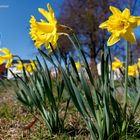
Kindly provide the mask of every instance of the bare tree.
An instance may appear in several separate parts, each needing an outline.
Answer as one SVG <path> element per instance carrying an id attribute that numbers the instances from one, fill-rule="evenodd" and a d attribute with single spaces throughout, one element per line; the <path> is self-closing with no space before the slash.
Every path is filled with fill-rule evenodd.
<path id="1" fill-rule="evenodd" d="M 60 15 L 59 22 L 68 26 L 69 26 L 75 30 L 77 35 L 78 35 L 82 47 L 88 47 L 89 49 L 90 50 L 88 55 L 90 59 L 90 66 L 93 73 L 93 77 L 94 77 L 99 74 L 97 73 L 96 60 L 98 54 L 104 45 L 107 39 L 107 32 L 105 32 L 100 29 L 99 28 L 100 23 L 106 20 L 110 14 L 109 7 L 111 5 L 115 6 L 121 10 L 122 10 L 126 7 L 130 8 L 133 14 L 134 13 L 135 13 L 138 6 L 138 0 L 65 0 L 62 6 Z M 65 45 L 65 44 L 66 43 L 62 44 Z M 70 48 L 70 47 L 71 46 L 67 47 Z"/>
<path id="2" fill-rule="evenodd" d="M 100 28 L 99 30 L 99 25 L 101 22 L 106 20 L 106 18 L 109 14 L 109 7 L 110 3 L 113 3 L 113 0 L 105 0 L 107 1 L 99 0 L 66 0 L 62 6 L 62 10 L 60 14 L 60 17 L 59 22 L 68 26 L 69 26 L 75 30 L 77 35 L 78 35 L 82 47 L 88 47 L 90 51 L 89 50 L 90 65 L 92 72 L 93 70 L 93 75 L 94 77 L 98 75 L 97 69 L 96 64 L 97 66 L 96 59 L 98 53 L 102 48 L 104 46 L 106 38 L 104 31 L 103 32 Z"/>

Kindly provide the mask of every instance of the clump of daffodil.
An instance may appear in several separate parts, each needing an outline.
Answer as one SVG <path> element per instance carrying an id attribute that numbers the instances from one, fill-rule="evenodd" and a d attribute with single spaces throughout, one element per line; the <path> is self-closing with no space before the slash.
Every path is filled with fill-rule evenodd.
<path id="1" fill-rule="evenodd" d="M 112 14 L 108 19 L 108 20 L 102 23 L 99 27 L 103 29 L 107 29 L 108 31 L 108 32 L 112 33 L 108 40 L 107 45 L 110 46 L 116 43 L 122 38 L 123 38 L 132 43 L 136 43 L 136 39 L 133 31 L 133 28 L 135 28 L 140 25 L 140 16 L 131 16 L 130 14 L 130 10 L 127 8 L 125 8 L 122 12 L 118 9 L 112 6 L 110 6 L 110 11 L 111 9 Z"/>
<path id="2" fill-rule="evenodd" d="M 123 68 L 123 64 L 118 58 L 114 57 L 114 61 L 112 63 L 112 69 L 113 71 L 120 68 Z"/>
<path id="3" fill-rule="evenodd" d="M 26 69 L 27 72 L 32 73 L 35 71 L 36 71 L 36 65 L 34 61 L 32 60 L 30 60 L 30 63 L 26 65 L 25 69 Z"/>
<path id="4" fill-rule="evenodd" d="M 131 66 L 128 66 L 128 75 L 134 77 L 138 76 L 139 72 L 138 73 L 137 65 L 135 64 Z"/>
<path id="5" fill-rule="evenodd" d="M 7 48 L 1 48 L 0 51 L 0 65 L 6 62 L 7 62 L 5 67 L 8 68 L 12 66 L 13 55 L 11 53 Z"/>
<path id="6" fill-rule="evenodd" d="M 76 69 L 79 71 L 81 67 L 81 64 L 79 62 L 75 62 Z"/>

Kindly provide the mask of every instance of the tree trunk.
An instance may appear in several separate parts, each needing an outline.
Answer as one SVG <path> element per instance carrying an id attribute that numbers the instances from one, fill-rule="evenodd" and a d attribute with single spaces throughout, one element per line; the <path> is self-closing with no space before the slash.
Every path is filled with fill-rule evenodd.
<path id="1" fill-rule="evenodd" d="M 98 73 L 96 59 L 95 61 L 96 57 L 95 59 L 95 54 L 94 49 L 91 48 L 90 53 L 90 67 L 92 75 L 92 76 L 94 79 L 98 77 Z"/>
<path id="2" fill-rule="evenodd" d="M 93 35 L 91 32 L 90 37 L 92 46 L 90 48 L 90 67 L 92 74 L 93 79 L 98 78 L 98 73 L 96 59 L 96 49 L 95 42 L 93 40 Z"/>

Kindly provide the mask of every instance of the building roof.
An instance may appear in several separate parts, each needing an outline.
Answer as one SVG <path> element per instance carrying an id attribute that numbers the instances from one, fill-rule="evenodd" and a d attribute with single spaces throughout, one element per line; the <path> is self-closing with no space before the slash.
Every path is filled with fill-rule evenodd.
<path id="1" fill-rule="evenodd" d="M 30 60 L 22 60 L 23 63 L 30 63 Z M 18 60 L 14 60 L 13 59 L 12 64 L 17 64 L 18 62 Z M 34 60 L 33 59 L 33 61 L 34 61 Z"/>

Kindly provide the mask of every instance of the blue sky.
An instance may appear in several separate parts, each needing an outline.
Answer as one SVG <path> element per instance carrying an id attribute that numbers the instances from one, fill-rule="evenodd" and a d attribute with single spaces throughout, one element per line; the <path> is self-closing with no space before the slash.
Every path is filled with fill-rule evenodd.
<path id="1" fill-rule="evenodd" d="M 6 47 L 7 48 L 14 54 L 18 54 L 22 59 L 32 59 L 35 57 L 34 53 L 38 51 L 36 49 L 33 45 L 33 43 L 29 35 L 29 20 L 31 15 L 34 15 L 38 21 L 42 17 L 40 13 L 36 10 L 40 7 L 40 8 L 44 8 L 47 9 L 46 6 L 47 3 L 50 3 L 55 12 L 56 17 L 58 17 L 63 0 L 0 0 L 0 48 Z"/>
<path id="2" fill-rule="evenodd" d="M 50 3 L 55 12 L 57 18 L 59 15 L 59 11 L 60 13 L 61 6 L 64 0 L 0 0 L 0 48 L 5 47 L 6 47 L 11 50 L 11 51 L 13 54 L 17 54 L 23 59 L 32 59 L 35 57 L 35 53 L 37 53 L 37 49 L 33 46 L 33 43 L 29 35 L 29 20 L 31 15 L 34 15 L 38 21 L 42 16 L 37 9 L 40 8 L 38 7 L 47 9 L 46 6 L 47 3 Z M 135 30 L 136 36 L 136 37 L 140 36 L 139 32 L 140 28 L 140 27 Z"/>

